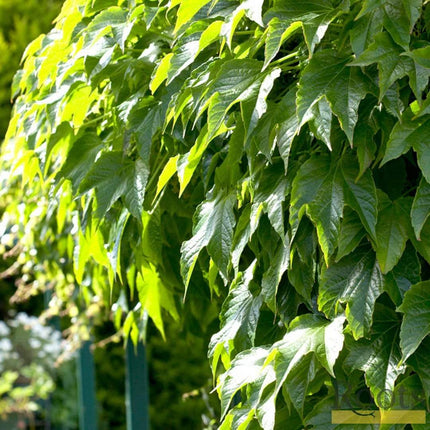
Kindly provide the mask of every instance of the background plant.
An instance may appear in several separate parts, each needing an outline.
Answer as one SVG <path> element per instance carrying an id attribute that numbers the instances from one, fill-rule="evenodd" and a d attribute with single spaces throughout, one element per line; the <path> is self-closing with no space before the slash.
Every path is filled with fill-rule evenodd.
<path id="1" fill-rule="evenodd" d="M 67 374 L 74 370 L 70 363 L 65 363 L 59 368 L 56 363 L 66 345 L 61 340 L 61 332 L 51 327 L 42 325 L 37 317 L 30 316 L 22 311 L 6 323 L 0 320 L 0 415 L 3 421 L 11 416 L 18 416 L 23 417 L 34 423 L 36 415 L 40 417 L 47 404 L 42 401 L 53 400 L 54 411 L 60 414 L 65 428 L 69 428 L 70 421 L 76 418 L 76 408 L 66 409 L 62 404 L 59 408 L 52 396 L 60 379 L 65 379 Z M 54 417 L 53 422 L 59 423 Z"/>
<path id="2" fill-rule="evenodd" d="M 299 2 L 291 0 L 245 1 L 70 1 L 66 1 L 54 31 L 30 44 L 24 66 L 15 79 L 16 102 L 3 153 L 3 166 L 13 172 L 2 194 L 15 193 L 26 206 L 11 205 L 9 212 L 16 215 L 25 255 L 33 247 L 40 266 L 35 279 L 49 275 L 55 306 L 74 315 L 73 334 L 85 336 L 87 324 L 102 313 L 110 317 L 125 337 L 143 338 L 148 316 L 164 337 L 164 320 L 169 316 L 200 336 L 210 335 L 219 311 L 219 329 L 210 340 L 208 354 L 221 402 L 221 428 L 262 428 L 333 428 L 330 411 L 337 401 L 351 397 L 351 391 L 366 387 L 370 407 L 387 408 L 400 386 L 429 398 L 428 334 L 430 325 L 428 303 L 430 247 L 428 138 L 429 8 L 420 0 Z M 30 221 L 35 229 L 22 228 Z"/>
<path id="3" fill-rule="evenodd" d="M 18 68 L 19 63 L 26 46 L 41 33 L 49 30 L 52 25 L 53 20 L 58 13 L 61 3 L 59 0 L 53 0 L 37 1 L 33 0 L 25 1 L 0 0 L 0 7 L 0 112 L 0 137 L 2 140 L 6 131 L 12 106 L 11 101 L 11 93 L 10 89 L 13 76 Z"/>

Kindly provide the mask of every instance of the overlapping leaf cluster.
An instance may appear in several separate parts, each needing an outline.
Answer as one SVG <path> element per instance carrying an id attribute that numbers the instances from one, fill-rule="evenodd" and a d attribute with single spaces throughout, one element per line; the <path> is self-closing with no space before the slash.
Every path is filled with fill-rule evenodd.
<path id="1" fill-rule="evenodd" d="M 162 333 L 165 313 L 177 318 L 180 310 L 202 324 L 208 326 L 221 299 L 220 328 L 209 344 L 209 356 L 220 394 L 224 429 L 265 428 L 332 428 L 330 410 L 336 406 L 365 407 L 359 393 L 367 390 L 370 407 L 389 408 L 400 388 L 430 396 L 430 367 L 427 356 L 430 327 L 429 283 L 430 243 L 430 110 L 427 96 L 430 71 L 430 9 L 419 0 L 268 0 L 178 0 L 164 1 L 68 0 L 54 30 L 29 46 L 23 70 L 17 74 L 14 87 L 17 97 L 3 160 L 23 176 L 25 201 L 33 204 L 42 194 L 49 202 L 36 204 L 45 241 L 39 247 L 53 246 L 62 236 L 70 239 L 63 251 L 65 262 L 73 258 L 74 277 L 90 301 L 103 299 L 126 336 L 136 337 L 148 314 Z"/>

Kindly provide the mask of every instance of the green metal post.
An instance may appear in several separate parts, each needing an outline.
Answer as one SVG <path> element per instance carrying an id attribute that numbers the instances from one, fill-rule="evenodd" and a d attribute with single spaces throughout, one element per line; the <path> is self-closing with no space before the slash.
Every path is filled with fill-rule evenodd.
<path id="1" fill-rule="evenodd" d="M 78 354 L 77 362 L 79 405 L 79 416 L 80 430 L 97 430 L 97 416 L 96 397 L 95 380 L 94 359 L 90 347 L 92 342 L 88 341 L 83 344 L 83 345 Z"/>
<path id="2" fill-rule="evenodd" d="M 145 345 L 140 341 L 136 348 L 132 341 L 128 340 L 126 350 L 126 402 L 127 430 L 149 430 L 149 393 L 148 370 Z"/>

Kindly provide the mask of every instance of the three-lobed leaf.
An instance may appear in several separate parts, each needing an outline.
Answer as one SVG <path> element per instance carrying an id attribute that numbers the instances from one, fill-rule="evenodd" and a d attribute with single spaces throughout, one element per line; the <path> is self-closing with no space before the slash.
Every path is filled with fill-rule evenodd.
<path id="1" fill-rule="evenodd" d="M 384 288 L 384 278 L 372 248 L 361 247 L 338 262 L 323 270 L 321 276 L 318 303 L 319 309 L 325 313 L 328 317 L 332 317 L 342 310 L 341 304 L 346 304 L 346 316 L 355 339 L 363 337 L 368 334 L 372 324 L 372 318 L 376 300 L 382 293 Z"/>
<path id="2" fill-rule="evenodd" d="M 430 117 L 427 115 L 417 118 L 416 119 L 411 109 L 407 109 L 400 120 L 394 127 L 390 135 L 381 164 L 384 164 L 406 153 L 412 147 L 417 154 L 417 161 L 424 176 L 429 183 L 430 179 L 430 169 L 427 138 L 430 128 Z"/>
<path id="3" fill-rule="evenodd" d="M 412 286 L 406 293 L 402 305 L 397 309 L 404 314 L 400 332 L 400 345 L 402 352 L 402 360 L 404 361 L 415 352 L 423 340 L 430 332 L 430 303 L 429 299 L 430 281 L 422 281 Z"/>
<path id="4" fill-rule="evenodd" d="M 370 339 L 361 339 L 350 345 L 350 349 L 347 357 L 345 361 L 345 366 L 361 370 L 365 373 L 367 383 L 378 406 L 384 408 L 391 404 L 392 399 L 391 394 L 393 391 L 395 382 L 399 375 L 403 374 L 406 369 L 405 365 L 398 366 L 402 356 L 399 344 L 399 340 L 400 322 L 399 317 L 391 308 L 380 305 L 375 308 L 375 315 L 372 327 L 372 333 Z"/>
<path id="5" fill-rule="evenodd" d="M 197 259 L 201 250 L 206 247 L 213 260 L 225 278 L 227 278 L 227 272 L 233 235 L 233 229 L 236 222 L 233 210 L 236 201 L 234 194 L 219 191 L 201 204 L 197 210 L 195 217 L 195 224 L 192 238 L 182 244 L 181 253 L 181 272 L 185 285 L 188 285 Z"/>
<path id="6" fill-rule="evenodd" d="M 297 95 L 297 114 L 301 125 L 308 121 L 316 113 L 312 113 L 311 109 L 324 95 L 327 99 L 333 112 L 338 118 L 341 126 L 351 144 L 353 141 L 353 131 L 358 119 L 358 111 L 359 105 L 371 88 L 367 78 L 358 67 L 349 66 L 350 57 L 337 54 L 332 50 L 321 50 L 312 57 L 302 74 L 299 83 L 299 89 Z"/>

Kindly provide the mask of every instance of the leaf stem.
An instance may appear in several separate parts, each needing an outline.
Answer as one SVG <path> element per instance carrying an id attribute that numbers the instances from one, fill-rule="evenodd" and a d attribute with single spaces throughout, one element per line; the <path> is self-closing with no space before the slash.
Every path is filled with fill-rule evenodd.
<path id="1" fill-rule="evenodd" d="M 91 126 L 95 124 L 96 124 L 102 120 L 111 116 L 113 114 L 110 112 L 107 113 L 102 115 L 96 118 L 85 123 L 84 123 L 82 127 L 86 127 Z"/>
<path id="2" fill-rule="evenodd" d="M 158 162 L 147 184 L 146 188 L 148 191 L 153 184 L 153 182 L 157 179 L 158 181 L 158 174 L 162 167 L 164 167 L 166 163 L 168 157 L 168 153 L 166 153 L 163 157 L 160 163 L 157 158 L 156 162 Z"/>
<path id="3" fill-rule="evenodd" d="M 273 67 L 273 65 L 277 65 L 282 63 L 292 58 L 297 57 L 297 56 L 299 53 L 299 51 L 295 51 L 295 52 L 289 54 L 285 56 L 280 58 L 277 60 L 270 63 Z M 296 59 L 295 61 L 297 61 Z"/>
<path id="4" fill-rule="evenodd" d="M 409 195 L 412 191 L 416 190 L 417 186 L 415 184 L 414 186 L 409 188 L 403 193 L 402 193 L 401 197 L 405 197 Z"/>
<path id="5" fill-rule="evenodd" d="M 300 67 L 297 65 L 293 66 L 289 64 L 285 64 L 281 66 L 280 69 L 284 72 L 292 70 L 296 70 Z"/>

